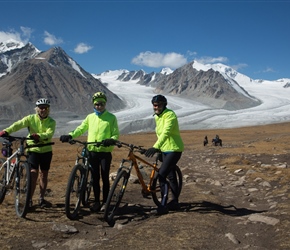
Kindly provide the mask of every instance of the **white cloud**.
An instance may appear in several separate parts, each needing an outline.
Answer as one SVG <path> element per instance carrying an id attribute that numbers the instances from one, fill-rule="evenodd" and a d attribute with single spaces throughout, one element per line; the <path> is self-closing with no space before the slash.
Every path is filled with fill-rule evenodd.
<path id="1" fill-rule="evenodd" d="M 78 54 L 82 54 L 87 52 L 93 48 L 93 47 L 88 45 L 84 43 L 80 43 L 75 47 L 74 52 Z"/>
<path id="2" fill-rule="evenodd" d="M 45 38 L 44 36 L 44 43 L 48 45 L 54 45 L 63 43 L 63 40 L 61 38 L 57 38 L 53 35 L 46 31 L 44 33 Z"/>
<path id="3" fill-rule="evenodd" d="M 235 65 L 231 65 L 232 68 L 237 71 L 242 69 L 246 67 L 248 67 L 248 65 L 244 63 L 242 63 Z"/>
<path id="4" fill-rule="evenodd" d="M 30 38 L 33 31 L 31 28 L 27 27 L 25 27 L 21 26 L 20 28 L 22 32 L 22 35 L 26 41 L 27 42 L 28 42 Z"/>
<path id="5" fill-rule="evenodd" d="M 206 57 L 196 58 L 195 60 L 203 64 L 209 64 L 220 63 L 224 63 L 228 61 L 229 60 L 225 57 L 219 56 L 221 57 L 212 57 L 204 56 Z"/>
<path id="6" fill-rule="evenodd" d="M 262 73 L 273 72 L 277 72 L 272 68 L 269 67 L 267 68 L 261 72 L 264 72 Z"/>
<path id="7" fill-rule="evenodd" d="M 29 39 L 30 35 L 32 31 L 30 33 L 28 32 L 29 28 L 23 27 L 21 27 L 23 34 L 14 30 L 8 31 L 9 32 L 4 31 L 0 31 L 0 42 L 4 42 L 10 39 L 17 40 L 15 41 L 26 43 Z M 23 35 L 24 39 L 22 37 Z"/>
<path id="8" fill-rule="evenodd" d="M 142 66 L 151 67 L 155 68 L 164 67 L 177 68 L 182 66 L 187 63 L 187 58 L 183 55 L 173 52 L 164 54 L 160 53 L 155 53 L 148 51 L 144 52 L 142 52 L 137 56 L 133 58 L 131 62 L 134 64 Z"/>

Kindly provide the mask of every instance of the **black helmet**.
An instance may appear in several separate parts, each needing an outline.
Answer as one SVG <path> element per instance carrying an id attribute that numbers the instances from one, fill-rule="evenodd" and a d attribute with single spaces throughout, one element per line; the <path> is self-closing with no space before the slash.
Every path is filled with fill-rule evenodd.
<path id="1" fill-rule="evenodd" d="M 154 103 L 164 103 L 166 107 L 167 103 L 167 99 L 162 95 L 157 95 L 153 97 L 151 101 L 152 105 Z"/>

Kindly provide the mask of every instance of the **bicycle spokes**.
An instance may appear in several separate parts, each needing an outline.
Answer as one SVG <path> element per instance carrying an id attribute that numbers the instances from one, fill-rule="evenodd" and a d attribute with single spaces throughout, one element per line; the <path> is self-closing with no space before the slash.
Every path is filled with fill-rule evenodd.
<path id="1" fill-rule="evenodd" d="M 20 162 L 17 169 L 16 174 L 15 184 L 16 188 L 15 193 L 15 206 L 16 212 L 19 217 L 25 217 L 26 213 L 27 214 L 31 192 L 30 174 L 30 170 L 29 165 L 25 162 Z"/>

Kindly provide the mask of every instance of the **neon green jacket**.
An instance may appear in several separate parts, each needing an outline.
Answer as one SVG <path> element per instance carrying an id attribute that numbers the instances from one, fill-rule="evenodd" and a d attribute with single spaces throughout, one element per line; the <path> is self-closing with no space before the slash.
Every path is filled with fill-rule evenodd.
<path id="1" fill-rule="evenodd" d="M 69 133 L 73 139 L 77 137 L 88 131 L 88 135 L 87 140 L 89 142 L 100 142 L 105 139 L 111 138 L 117 140 L 118 140 L 119 136 L 119 131 L 116 116 L 106 110 L 99 116 L 94 113 L 89 114 L 83 121 L 80 126 L 79 126 L 73 131 Z M 105 147 L 101 146 L 100 147 L 96 147 L 92 145 L 88 145 L 89 151 L 100 152 L 112 152 L 114 146 Z"/>
<path id="2" fill-rule="evenodd" d="M 155 115 L 156 129 L 155 129 L 157 137 L 158 138 L 156 142 L 153 146 L 155 148 L 159 149 L 163 152 L 182 152 L 184 149 L 184 145 L 181 137 L 180 134 L 178 122 L 176 114 L 171 110 L 167 108 L 159 115 Z"/>
<path id="3" fill-rule="evenodd" d="M 11 126 L 3 130 L 10 134 L 24 128 L 27 128 L 29 133 L 28 137 L 34 133 L 39 134 L 40 138 L 38 143 L 34 143 L 32 140 L 28 140 L 27 143 L 29 145 L 34 145 L 46 143 L 50 143 L 55 131 L 56 124 L 55 120 L 48 116 L 48 117 L 44 119 L 40 119 L 38 115 L 36 114 L 32 114 L 27 116 L 26 116 L 20 120 L 15 122 Z M 50 145 L 42 147 L 37 147 L 29 148 L 28 151 L 33 152 L 39 153 L 43 153 L 52 151 L 52 147 L 53 146 Z"/>

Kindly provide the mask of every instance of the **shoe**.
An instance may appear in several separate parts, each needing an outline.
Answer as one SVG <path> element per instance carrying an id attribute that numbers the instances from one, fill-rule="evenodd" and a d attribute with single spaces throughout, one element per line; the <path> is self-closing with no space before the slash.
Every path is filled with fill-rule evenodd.
<path id="1" fill-rule="evenodd" d="M 104 212 L 105 210 L 105 204 L 103 204 L 100 209 L 100 212 Z"/>
<path id="2" fill-rule="evenodd" d="M 92 212 L 96 212 L 100 211 L 101 206 L 100 202 L 95 202 L 90 208 L 90 209 Z"/>
<path id="3" fill-rule="evenodd" d="M 39 202 L 39 206 L 42 208 L 47 207 L 47 203 L 44 199 L 40 199 Z"/>
<path id="4" fill-rule="evenodd" d="M 165 206 L 160 206 L 157 208 L 157 212 L 156 215 L 161 215 L 168 214 L 168 212 L 169 212 L 167 207 Z"/>
<path id="5" fill-rule="evenodd" d="M 171 201 L 167 204 L 168 210 L 172 211 L 176 211 L 181 209 L 180 204 L 177 202 L 179 201 L 173 200 Z"/>

